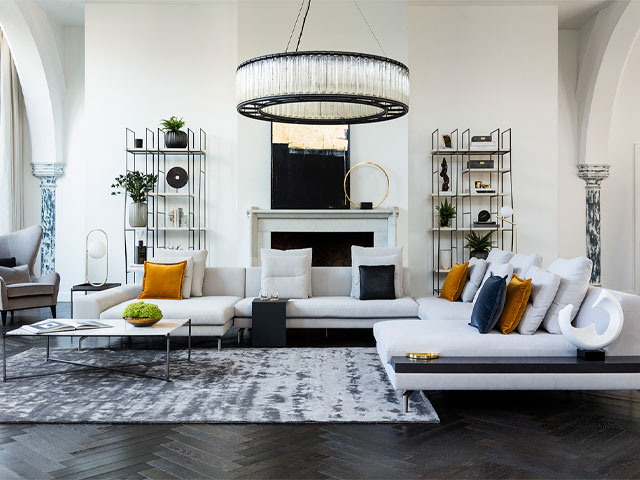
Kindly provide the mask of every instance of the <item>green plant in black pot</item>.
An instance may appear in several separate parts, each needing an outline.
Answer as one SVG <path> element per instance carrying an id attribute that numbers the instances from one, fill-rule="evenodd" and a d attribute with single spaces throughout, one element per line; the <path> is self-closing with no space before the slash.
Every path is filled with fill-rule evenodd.
<path id="1" fill-rule="evenodd" d="M 149 174 L 144 174 L 138 171 L 130 171 L 123 175 L 119 175 L 111 186 L 113 188 L 112 195 L 122 194 L 124 190 L 130 197 L 133 203 L 129 204 L 129 222 L 131 227 L 146 227 L 148 210 L 146 201 L 149 193 L 153 191 L 157 179 L 157 175 Z"/>
<path id="2" fill-rule="evenodd" d="M 186 148 L 188 144 L 188 134 L 180 129 L 186 124 L 182 118 L 178 119 L 176 116 L 172 116 L 168 119 L 162 119 L 160 124 L 161 128 L 165 135 L 165 146 L 168 148 Z"/>
<path id="3" fill-rule="evenodd" d="M 494 232 L 491 231 L 485 235 L 478 235 L 475 231 L 471 231 L 464 236 L 467 242 L 465 246 L 471 250 L 470 255 L 472 257 L 486 259 L 488 254 L 492 247 L 492 242 L 491 237 Z"/>
<path id="4" fill-rule="evenodd" d="M 438 210 L 440 227 L 447 227 L 451 226 L 451 221 L 456 215 L 456 208 L 446 199 L 438 206 L 436 206 L 437 212 Z"/>

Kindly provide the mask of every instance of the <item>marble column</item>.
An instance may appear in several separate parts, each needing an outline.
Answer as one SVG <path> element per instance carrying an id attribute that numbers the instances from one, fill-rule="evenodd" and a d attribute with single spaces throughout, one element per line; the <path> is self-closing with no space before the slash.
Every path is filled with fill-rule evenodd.
<path id="1" fill-rule="evenodd" d="M 587 256 L 593 261 L 593 267 L 591 277 L 591 283 L 595 285 L 601 285 L 601 247 L 600 224 L 600 197 L 601 183 L 609 174 L 610 165 L 600 164 L 578 164 L 578 176 L 586 181 L 586 242 Z"/>
<path id="2" fill-rule="evenodd" d="M 56 183 L 58 178 L 62 176 L 64 169 L 63 163 L 32 163 L 32 174 L 36 177 L 40 178 L 41 198 L 41 224 L 44 230 L 41 246 L 41 275 L 55 271 L 55 244 L 56 222 Z"/>

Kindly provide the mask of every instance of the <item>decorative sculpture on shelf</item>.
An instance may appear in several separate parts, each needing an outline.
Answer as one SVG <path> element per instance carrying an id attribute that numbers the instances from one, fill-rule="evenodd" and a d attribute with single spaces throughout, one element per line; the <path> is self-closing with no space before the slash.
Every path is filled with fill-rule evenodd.
<path id="1" fill-rule="evenodd" d="M 591 308 L 600 308 L 606 311 L 609 315 L 609 323 L 606 329 L 602 334 L 598 334 L 594 323 L 585 327 L 579 328 L 571 326 L 571 312 L 575 307 L 570 304 L 559 311 L 559 324 L 563 335 L 574 345 L 578 348 L 578 356 L 585 359 L 604 360 L 604 351 L 600 350 L 615 341 L 621 333 L 624 322 L 624 315 L 620 304 L 617 300 L 609 291 L 602 289 L 599 296 L 594 303 Z"/>
<path id="2" fill-rule="evenodd" d="M 441 176 L 443 180 L 442 189 L 443 192 L 449 191 L 449 182 L 450 180 L 448 174 L 447 176 L 448 167 L 447 163 L 446 158 L 442 159 L 440 176 Z"/>

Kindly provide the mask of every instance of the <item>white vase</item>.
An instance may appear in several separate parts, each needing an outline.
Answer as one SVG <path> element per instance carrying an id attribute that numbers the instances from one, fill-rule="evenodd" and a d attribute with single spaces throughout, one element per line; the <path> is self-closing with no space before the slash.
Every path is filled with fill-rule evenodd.
<path id="1" fill-rule="evenodd" d="M 452 261 L 452 254 L 451 250 L 442 250 L 439 252 L 440 262 L 440 269 L 445 270 L 449 270 L 451 269 Z"/>
<path id="2" fill-rule="evenodd" d="M 147 219 L 148 209 L 146 203 L 136 203 L 134 202 L 129 205 L 129 223 L 132 228 L 141 227 L 147 227 Z"/>

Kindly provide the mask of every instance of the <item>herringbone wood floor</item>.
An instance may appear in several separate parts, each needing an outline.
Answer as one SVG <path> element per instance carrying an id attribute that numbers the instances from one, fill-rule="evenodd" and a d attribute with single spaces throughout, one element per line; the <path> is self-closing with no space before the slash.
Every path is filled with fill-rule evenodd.
<path id="1" fill-rule="evenodd" d="M 631 392 L 434 392 L 429 395 L 441 419 L 440 425 L 325 425 L 321 424 L 281 425 L 0 425 L 0 478 L 168 478 L 512 478 L 640 478 L 640 393 Z M 296 345 L 373 345 L 370 332 L 331 332 L 327 340 L 321 331 L 294 332 L 289 341 Z M 47 311 L 36 311 L 16 313 L 16 324 L 33 321 L 48 316 Z M 14 354 L 32 345 L 12 341 L 9 354 Z M 236 337 L 232 334 L 225 338 L 225 348 L 234 348 Z M 60 316 L 68 314 L 67 306 L 61 305 Z M 198 340 L 197 346 L 208 345 L 206 341 Z"/>

